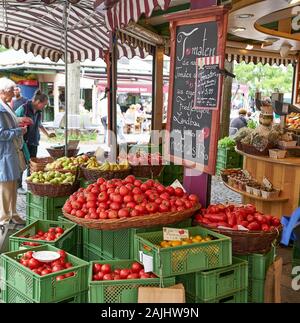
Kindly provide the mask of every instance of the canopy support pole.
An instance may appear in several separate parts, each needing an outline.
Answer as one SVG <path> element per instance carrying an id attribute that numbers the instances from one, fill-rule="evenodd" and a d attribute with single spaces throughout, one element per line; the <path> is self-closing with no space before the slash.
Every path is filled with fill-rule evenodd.
<path id="1" fill-rule="evenodd" d="M 68 3 L 66 0 L 65 4 L 64 13 L 64 24 L 65 28 L 64 37 L 64 50 L 65 70 L 65 156 L 69 155 L 68 154 L 68 36 Z"/>

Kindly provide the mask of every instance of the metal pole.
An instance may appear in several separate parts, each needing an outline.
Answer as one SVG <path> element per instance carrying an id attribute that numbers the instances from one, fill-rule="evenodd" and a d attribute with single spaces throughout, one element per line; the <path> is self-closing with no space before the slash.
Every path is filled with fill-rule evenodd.
<path id="1" fill-rule="evenodd" d="M 110 104 L 111 112 L 111 122 L 113 137 L 110 142 L 111 148 L 111 156 L 113 159 L 116 158 L 117 150 L 117 111 L 116 107 L 117 101 L 116 103 L 117 83 L 117 47 L 116 42 L 117 44 L 117 38 L 116 33 L 112 33 L 111 42 L 112 40 L 111 53 L 111 92 L 110 90 L 111 98 L 111 106 Z"/>
<path id="2" fill-rule="evenodd" d="M 66 1 L 64 12 L 65 11 L 64 19 L 65 19 L 64 25 L 65 27 L 64 39 L 65 41 L 64 47 L 65 51 L 64 50 L 65 68 L 65 156 L 69 155 L 68 154 L 68 36 L 67 38 L 68 32 L 67 27 L 68 2 Z"/>

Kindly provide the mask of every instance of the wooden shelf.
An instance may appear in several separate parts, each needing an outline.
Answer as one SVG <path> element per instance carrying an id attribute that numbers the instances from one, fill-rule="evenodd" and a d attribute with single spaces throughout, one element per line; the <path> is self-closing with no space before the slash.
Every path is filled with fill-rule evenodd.
<path id="1" fill-rule="evenodd" d="M 289 200 L 288 198 L 281 197 L 273 198 L 269 198 L 267 199 L 250 194 L 244 191 L 239 190 L 230 186 L 225 182 L 223 180 L 224 185 L 228 188 L 235 192 L 240 194 L 249 198 L 252 198 L 261 201 L 267 202 L 271 202 L 278 201 L 285 202 Z"/>

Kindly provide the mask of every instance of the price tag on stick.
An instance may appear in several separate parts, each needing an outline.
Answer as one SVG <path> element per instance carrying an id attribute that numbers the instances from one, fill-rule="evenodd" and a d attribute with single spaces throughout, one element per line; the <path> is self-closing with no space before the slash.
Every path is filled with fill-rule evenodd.
<path id="1" fill-rule="evenodd" d="M 163 239 L 167 241 L 179 241 L 183 239 L 188 239 L 189 237 L 189 231 L 184 229 L 170 228 L 164 227 L 163 230 Z"/>

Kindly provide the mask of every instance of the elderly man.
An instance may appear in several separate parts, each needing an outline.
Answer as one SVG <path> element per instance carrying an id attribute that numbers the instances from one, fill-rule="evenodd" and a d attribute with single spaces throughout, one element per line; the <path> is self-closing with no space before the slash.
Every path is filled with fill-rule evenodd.
<path id="1" fill-rule="evenodd" d="M 230 126 L 230 135 L 234 135 L 240 128 L 247 127 L 247 118 L 246 120 L 247 111 L 244 109 L 240 109 L 239 112 L 239 116 L 231 121 Z"/>

